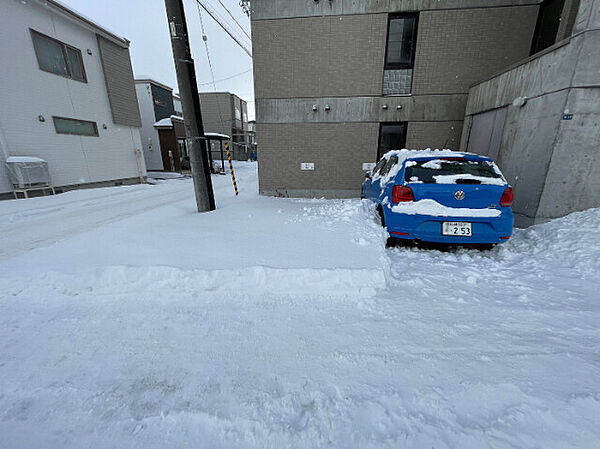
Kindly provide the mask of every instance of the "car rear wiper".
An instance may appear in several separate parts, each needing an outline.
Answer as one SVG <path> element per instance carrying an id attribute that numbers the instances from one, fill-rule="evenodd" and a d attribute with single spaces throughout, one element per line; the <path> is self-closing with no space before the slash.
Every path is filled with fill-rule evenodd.
<path id="1" fill-rule="evenodd" d="M 460 178 L 455 180 L 456 184 L 481 184 L 481 182 L 480 180 L 465 178 Z"/>

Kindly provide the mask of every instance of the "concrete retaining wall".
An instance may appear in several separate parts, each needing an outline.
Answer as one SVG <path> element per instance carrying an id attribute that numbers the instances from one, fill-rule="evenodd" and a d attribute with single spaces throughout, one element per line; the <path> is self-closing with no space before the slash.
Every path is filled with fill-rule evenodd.
<path id="1" fill-rule="evenodd" d="M 462 149 L 466 148 L 473 116 L 500 107 L 509 106 L 497 162 L 515 189 L 514 209 L 518 225 L 524 226 L 562 216 L 571 212 L 600 206 L 600 0 L 583 0 L 580 4 L 579 13 L 574 21 L 575 34 L 514 68 L 472 88 L 467 103 L 467 115 L 463 130 Z"/>

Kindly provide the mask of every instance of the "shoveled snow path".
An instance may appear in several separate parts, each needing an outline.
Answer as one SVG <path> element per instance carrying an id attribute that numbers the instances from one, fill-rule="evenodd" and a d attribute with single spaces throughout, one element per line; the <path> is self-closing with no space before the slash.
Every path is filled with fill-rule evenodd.
<path id="1" fill-rule="evenodd" d="M 234 198 L 227 178 L 215 178 L 219 210 L 212 215 L 194 215 L 192 192 L 182 201 L 83 231 L 18 256 L 0 259 L 0 447 L 269 448 L 337 447 L 342 448 L 600 448 L 600 246 L 600 210 L 588 211 L 515 233 L 508 245 L 486 252 L 463 250 L 448 252 L 399 248 L 384 251 L 384 239 L 366 204 L 356 200 L 288 200 L 257 197 L 253 165 L 238 166 L 242 197 Z M 31 214 L 44 215 L 26 206 L 55 202 L 58 198 L 36 202 L 0 203 L 0 213 L 9 209 L 14 224 L 19 225 Z M 173 180 L 147 190 L 160 193 L 183 181 Z M 47 219 L 58 223 L 69 207 Z M 98 199 L 110 215 L 110 198 Z M 136 187 L 105 190 L 120 192 Z"/>

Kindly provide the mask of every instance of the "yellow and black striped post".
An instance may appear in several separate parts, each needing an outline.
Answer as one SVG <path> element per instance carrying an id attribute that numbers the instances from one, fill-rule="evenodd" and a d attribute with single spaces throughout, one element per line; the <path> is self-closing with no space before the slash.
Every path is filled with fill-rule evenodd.
<path id="1" fill-rule="evenodd" d="M 238 190 L 235 176 L 230 152 L 229 147 L 229 143 L 226 143 L 225 146 L 227 156 L 229 163 L 231 174 L 236 196 L 239 194 Z"/>

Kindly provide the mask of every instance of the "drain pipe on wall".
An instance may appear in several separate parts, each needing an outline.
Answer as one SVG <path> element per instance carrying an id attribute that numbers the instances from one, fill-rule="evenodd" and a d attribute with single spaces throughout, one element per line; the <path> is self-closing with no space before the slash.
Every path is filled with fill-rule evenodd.
<path id="1" fill-rule="evenodd" d="M 134 152 L 136 160 L 139 179 L 141 184 L 146 183 L 145 174 L 145 167 L 143 159 L 143 154 L 142 149 L 137 147 L 134 137 L 133 129 L 130 130 L 133 145 L 134 147 Z"/>
<path id="2" fill-rule="evenodd" d="M 142 154 L 142 150 L 138 148 L 135 148 L 134 151 L 136 158 L 138 173 L 138 174 L 140 181 L 141 184 L 147 183 L 146 182 L 145 178 L 144 180 L 144 175 L 142 167 L 142 159 L 143 155 Z"/>
<path id="3" fill-rule="evenodd" d="M 2 153 L 5 161 L 9 157 L 8 148 L 4 135 L 1 124 L 0 125 L 0 153 Z"/>

